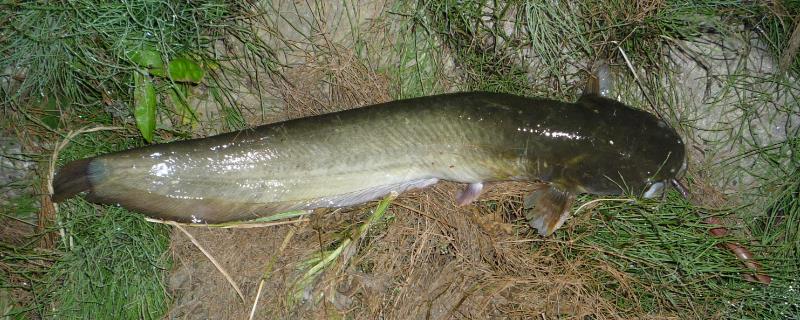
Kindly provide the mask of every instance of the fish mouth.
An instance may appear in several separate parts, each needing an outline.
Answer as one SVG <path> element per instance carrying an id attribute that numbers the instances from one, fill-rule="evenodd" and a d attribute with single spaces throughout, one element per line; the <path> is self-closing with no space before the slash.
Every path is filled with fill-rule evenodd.
<path id="1" fill-rule="evenodd" d="M 668 187 L 671 186 L 675 188 L 681 195 L 684 199 L 688 199 L 689 193 L 687 188 L 679 181 L 686 173 L 688 166 L 688 162 L 686 158 L 684 158 L 683 162 L 673 178 L 653 182 L 648 185 L 642 197 L 648 199 L 664 195 Z"/>
<path id="2" fill-rule="evenodd" d="M 651 183 L 647 188 L 642 196 L 644 199 L 649 199 L 664 195 L 668 186 L 674 187 L 681 195 L 684 199 L 688 199 L 689 195 L 688 189 L 676 178 L 666 180 Z"/>
<path id="3" fill-rule="evenodd" d="M 654 198 L 663 194 L 664 192 L 665 186 L 667 185 L 665 181 L 657 181 L 650 184 L 645 191 L 643 195 L 643 198 L 648 199 Z"/>

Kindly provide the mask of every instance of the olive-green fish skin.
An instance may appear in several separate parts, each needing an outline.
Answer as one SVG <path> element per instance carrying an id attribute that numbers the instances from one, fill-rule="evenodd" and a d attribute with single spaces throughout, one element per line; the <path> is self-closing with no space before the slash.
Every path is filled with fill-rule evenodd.
<path id="1" fill-rule="evenodd" d="M 674 130 L 650 114 L 601 97 L 586 96 L 575 104 L 496 93 L 473 92 L 441 95 L 396 101 L 317 116 L 286 121 L 211 137 L 149 146 L 100 156 L 86 162 L 90 201 L 121 205 L 162 219 L 213 223 L 256 218 L 287 210 L 348 206 L 369 201 L 391 192 L 424 187 L 442 180 L 470 183 L 511 180 L 552 182 L 565 191 L 600 194 L 641 193 L 654 182 L 670 180 L 681 172 L 685 156 L 684 145 Z M 69 179 L 56 178 L 56 196 L 61 192 L 58 185 Z"/>

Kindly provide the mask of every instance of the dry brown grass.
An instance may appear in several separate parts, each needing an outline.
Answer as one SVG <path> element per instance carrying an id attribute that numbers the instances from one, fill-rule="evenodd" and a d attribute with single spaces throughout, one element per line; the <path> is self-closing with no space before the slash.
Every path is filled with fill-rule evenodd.
<path id="1" fill-rule="evenodd" d="M 334 45 L 330 45 L 329 55 L 319 56 L 307 55 L 307 63 L 299 67 L 287 70 L 282 81 L 276 83 L 273 89 L 277 97 L 283 101 L 285 106 L 283 117 L 292 118 L 321 114 L 383 102 L 391 100 L 388 79 L 372 70 L 359 59 L 352 50 Z"/>
<path id="2" fill-rule="evenodd" d="M 602 281 L 615 281 L 622 289 L 618 295 L 634 297 L 630 284 L 633 279 L 610 264 L 591 257 L 594 249 L 576 246 L 571 242 L 543 239 L 531 232 L 523 221 L 521 198 L 533 186 L 516 183 L 503 183 L 490 186 L 477 205 L 456 207 L 452 199 L 460 186 L 452 183 L 443 183 L 431 188 L 407 194 L 396 200 L 386 215 L 393 217 L 387 224 L 375 226 L 348 264 L 330 268 L 311 291 L 312 300 L 292 305 L 288 301 L 294 283 L 302 273 L 301 262 L 329 248 L 341 237 L 341 232 L 353 228 L 374 204 L 352 210 L 317 216 L 314 222 L 301 225 L 289 246 L 279 258 L 267 282 L 255 318 L 328 318 L 343 314 L 356 319 L 390 319 L 513 318 L 552 317 L 579 318 L 590 315 L 598 319 L 617 318 L 637 310 L 618 310 L 611 297 L 603 296 Z M 181 235 L 172 239 L 177 269 L 173 276 L 172 285 L 177 294 L 178 302 L 172 316 L 244 318 L 249 314 L 249 304 L 242 303 L 211 264 Z M 249 230 L 194 229 L 193 233 L 238 281 L 247 299 L 252 302 L 263 270 L 291 227 L 283 227 Z M 568 259 L 561 254 L 566 250 L 575 250 L 577 257 Z"/>

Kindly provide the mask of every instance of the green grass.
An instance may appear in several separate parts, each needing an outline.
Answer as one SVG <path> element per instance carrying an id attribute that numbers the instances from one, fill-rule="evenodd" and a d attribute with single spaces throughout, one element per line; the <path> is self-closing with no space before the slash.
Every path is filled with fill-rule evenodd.
<path id="1" fill-rule="evenodd" d="M 63 216 L 59 224 L 66 235 L 58 247 L 63 254 L 47 273 L 45 284 L 36 290 L 45 298 L 39 303 L 37 313 L 46 318 L 85 318 L 90 315 L 118 319 L 159 319 L 163 317 L 171 301 L 165 285 L 165 278 L 171 266 L 171 260 L 167 251 L 169 244 L 169 227 L 147 222 L 138 214 L 132 214 L 120 208 L 108 207 L 99 212 L 95 206 L 77 198 L 61 208 L 63 212 L 70 212 L 70 216 Z"/>
<path id="2" fill-rule="evenodd" d="M 736 215 L 742 208 L 715 210 L 694 206 L 673 192 L 663 201 L 647 201 L 632 203 L 606 202 L 596 209 L 590 222 L 577 228 L 570 236 L 577 237 L 575 247 L 581 252 L 596 251 L 594 258 L 599 261 L 612 262 L 618 269 L 636 279 L 627 284 L 635 294 L 631 296 L 619 293 L 624 287 L 613 279 L 602 279 L 603 275 L 598 275 L 598 281 L 606 287 L 602 290 L 623 310 L 639 308 L 646 313 L 662 310 L 673 310 L 703 318 L 711 314 L 724 314 L 726 318 L 759 318 L 780 319 L 797 312 L 800 305 L 800 295 L 795 291 L 800 282 L 797 256 L 786 256 L 774 252 L 783 246 L 795 246 L 799 239 L 782 228 L 765 230 L 770 235 L 783 235 L 781 243 L 772 243 L 770 249 L 742 236 L 733 235 L 722 239 L 712 237 L 708 232 L 709 226 L 702 221 L 704 217 L 710 215 L 721 216 Z M 746 244 L 773 279 L 771 286 L 744 282 L 741 275 L 750 273 L 731 253 L 718 246 L 724 241 L 732 241 Z M 562 233 L 558 236 L 570 241 L 566 234 Z"/>
<path id="3" fill-rule="evenodd" d="M 514 53 L 498 45 L 501 41 L 516 41 L 507 36 L 498 23 L 490 27 L 481 22 L 483 4 L 479 1 L 467 1 L 463 2 L 449 1 L 432 1 L 417 3 L 430 16 L 428 25 L 423 27 L 433 35 L 437 36 L 446 47 L 454 59 L 460 78 L 461 90 L 481 90 L 522 94 L 530 94 L 528 89 L 529 83 L 526 72 L 526 66 L 519 63 Z M 500 18 L 505 14 L 511 5 L 507 5 L 497 9 L 493 17 Z"/>
<path id="4" fill-rule="evenodd" d="M 775 182 L 776 191 L 773 197 L 767 198 L 768 205 L 762 214 L 755 216 L 748 225 L 750 229 L 755 231 L 759 237 L 759 241 L 770 254 L 791 261 L 800 261 L 800 238 L 800 225 L 792 222 L 800 221 L 800 172 L 796 171 L 784 177 L 786 180 Z"/>
<path id="5" fill-rule="evenodd" d="M 385 40 L 392 44 L 388 55 L 384 55 L 383 61 L 376 59 L 378 64 L 386 67 L 379 68 L 379 72 L 386 74 L 391 79 L 393 95 L 397 99 L 417 97 L 443 92 L 444 88 L 440 82 L 446 59 L 440 49 L 441 42 L 426 26 L 429 18 L 424 9 L 416 6 L 411 2 L 398 1 L 388 12 L 387 19 L 391 25 L 392 31 Z"/>
<path id="6" fill-rule="evenodd" d="M 222 127 L 227 130 L 240 129 L 244 126 L 241 112 L 231 94 L 233 89 L 221 74 L 218 62 L 235 58 L 213 50 L 214 43 L 229 35 L 228 45 L 242 45 L 245 49 L 238 63 L 243 67 L 260 66 L 249 77 L 263 77 L 272 70 L 272 58 L 268 48 L 259 45 L 258 39 L 249 26 L 252 18 L 241 17 L 251 5 L 245 1 L 206 1 L 194 2 L 158 0 L 128 2 L 115 2 L 79 1 L 48 3 L 13 2 L 0 5 L 0 19 L 7 27 L 0 45 L 0 67 L 11 86 L 2 88 L 9 91 L 3 97 L 4 106 L 26 113 L 31 121 L 39 119 L 46 123 L 45 116 L 55 114 L 55 122 L 60 125 L 73 120 L 70 112 L 80 112 L 89 107 L 114 108 L 123 114 L 129 114 L 133 84 L 132 72 L 141 66 L 134 64 L 133 53 L 143 50 L 152 50 L 165 61 L 180 57 L 189 56 L 203 63 L 211 74 L 207 83 L 220 110 Z M 170 105 L 161 105 L 157 110 L 166 116 L 174 112 Z M 160 92 L 165 92 L 170 82 L 159 78 Z M 161 129 L 171 129 L 171 126 L 161 125 Z"/>
<path id="7" fill-rule="evenodd" d="M 126 60 L 125 51 L 135 49 L 145 44 L 155 44 L 163 54 L 169 56 L 189 50 L 197 50 L 207 45 L 211 38 L 208 33 L 219 32 L 220 27 L 211 24 L 224 16 L 226 7 L 222 4 L 213 2 L 192 6 L 177 2 L 159 1 L 117 2 L 75 1 L 68 3 L 10 3 L 3 5 L 2 19 L 7 22 L 7 40 L 2 42 L 0 48 L 3 60 L 1 65 L 19 68 L 24 72 L 24 78 L 14 94 L 3 99 L 16 99 L 31 95 L 41 94 L 60 98 L 63 103 L 96 103 L 104 92 L 120 99 L 128 90 L 128 74 L 133 68 Z"/>

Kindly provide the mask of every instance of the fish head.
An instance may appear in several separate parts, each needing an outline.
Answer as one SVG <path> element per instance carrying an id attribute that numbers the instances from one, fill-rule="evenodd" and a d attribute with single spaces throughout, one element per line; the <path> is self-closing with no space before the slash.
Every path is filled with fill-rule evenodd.
<path id="1" fill-rule="evenodd" d="M 580 100 L 585 107 L 595 111 L 594 122 L 591 144 L 585 148 L 582 166 L 579 190 L 599 194 L 616 194 L 625 193 L 646 198 L 657 197 L 685 173 L 687 166 L 686 152 L 683 140 L 673 127 L 666 122 L 645 111 L 636 109 L 614 100 L 597 97 Z"/>
<path id="2" fill-rule="evenodd" d="M 666 189 L 674 184 L 679 179 L 684 176 L 688 166 L 687 156 L 685 150 L 685 145 L 680 137 L 674 129 L 661 120 L 658 119 L 653 137 L 647 137 L 646 143 L 651 145 L 650 152 L 641 156 L 649 159 L 645 160 L 652 168 L 661 158 L 663 161 L 653 175 L 646 178 L 644 187 L 641 196 L 644 198 L 652 198 L 663 195 Z"/>
<path id="3" fill-rule="evenodd" d="M 629 147 L 623 148 L 632 154 L 631 161 L 623 166 L 626 170 L 619 175 L 629 183 L 627 191 L 632 194 L 646 198 L 654 198 L 660 196 L 678 179 L 684 175 L 687 168 L 687 161 L 684 143 L 675 130 L 663 121 L 657 119 L 656 123 L 639 132 L 638 138 L 632 140 Z"/>

